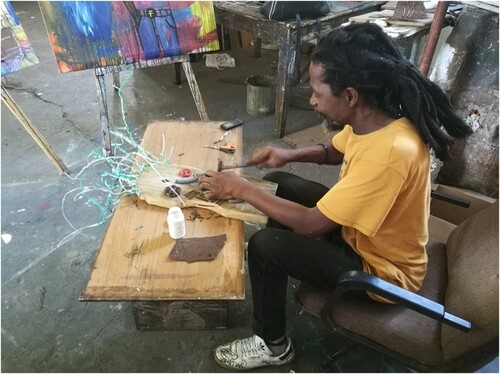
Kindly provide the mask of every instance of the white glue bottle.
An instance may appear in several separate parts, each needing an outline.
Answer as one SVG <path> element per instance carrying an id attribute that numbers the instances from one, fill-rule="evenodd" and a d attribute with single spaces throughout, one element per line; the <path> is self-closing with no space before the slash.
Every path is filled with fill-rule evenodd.
<path id="1" fill-rule="evenodd" d="M 171 207 L 168 212 L 167 219 L 169 234 L 172 239 L 179 239 L 185 236 L 186 232 L 185 221 L 184 215 L 180 207 Z"/>

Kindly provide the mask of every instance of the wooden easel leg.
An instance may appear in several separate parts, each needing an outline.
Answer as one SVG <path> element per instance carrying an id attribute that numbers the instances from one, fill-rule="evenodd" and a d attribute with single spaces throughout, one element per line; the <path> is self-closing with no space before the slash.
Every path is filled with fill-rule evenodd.
<path id="1" fill-rule="evenodd" d="M 193 98 L 197 107 L 201 120 L 206 122 L 210 120 L 207 113 L 205 107 L 195 76 L 191 66 L 191 64 L 188 60 L 187 62 L 182 62 L 182 66 L 188 83 L 192 93 Z"/>
<path id="2" fill-rule="evenodd" d="M 119 72 L 114 72 L 113 74 L 112 72 L 113 80 L 113 85 L 116 91 L 117 90 L 120 88 L 120 79 Z"/>
<path id="3" fill-rule="evenodd" d="M 293 78 L 295 73 L 296 56 L 297 52 L 296 45 L 290 33 L 289 32 L 289 37 L 280 44 L 279 53 L 279 59 L 276 91 L 275 114 L 275 132 L 280 138 L 284 137 L 286 124 L 288 105 L 288 100 Z"/>
<path id="4" fill-rule="evenodd" d="M 108 110 L 105 80 L 104 74 L 100 73 L 97 69 L 95 71 L 97 88 L 97 92 L 100 116 L 101 130 L 103 139 L 102 143 L 103 147 L 103 152 L 106 157 L 112 155 L 112 154 L 109 125 L 109 114 Z"/>
<path id="5" fill-rule="evenodd" d="M 1 95 L 2 101 L 9 109 L 39 146 L 57 168 L 61 174 L 68 173 L 68 169 L 64 163 L 58 157 L 45 139 L 35 126 L 21 109 L 15 102 L 6 89 L 2 85 L 1 90 L 2 94 Z"/>

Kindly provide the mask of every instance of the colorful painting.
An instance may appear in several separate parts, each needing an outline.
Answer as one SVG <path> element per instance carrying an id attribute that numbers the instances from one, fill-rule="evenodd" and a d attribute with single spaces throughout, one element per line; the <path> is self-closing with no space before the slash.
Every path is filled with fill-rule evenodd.
<path id="1" fill-rule="evenodd" d="M 28 40 L 23 28 L 20 23 L 9 1 L 0 1 L 1 30 L 1 74 L 2 76 L 36 64 L 39 62 Z"/>
<path id="2" fill-rule="evenodd" d="M 60 73 L 90 69 L 149 62 L 147 66 L 162 64 L 162 60 L 168 63 L 170 58 L 193 53 L 219 50 L 213 2 L 209 1 L 52 1 L 48 2 L 40 1 L 40 6 Z"/>

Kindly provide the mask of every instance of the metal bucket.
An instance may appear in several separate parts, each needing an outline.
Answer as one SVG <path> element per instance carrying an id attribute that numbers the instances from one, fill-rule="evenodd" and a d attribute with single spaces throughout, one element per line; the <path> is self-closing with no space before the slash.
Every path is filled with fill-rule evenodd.
<path id="1" fill-rule="evenodd" d="M 266 75 L 257 75 L 248 77 L 246 81 L 247 91 L 247 113 L 255 117 L 264 117 L 273 114 L 275 109 L 275 102 L 276 80 L 274 76 Z"/>

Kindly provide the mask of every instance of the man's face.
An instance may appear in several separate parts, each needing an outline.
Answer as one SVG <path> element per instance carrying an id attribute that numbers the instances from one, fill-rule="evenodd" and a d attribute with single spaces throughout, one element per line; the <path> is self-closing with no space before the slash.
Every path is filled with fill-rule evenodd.
<path id="1" fill-rule="evenodd" d="M 330 85 L 322 81 L 324 69 L 320 64 L 311 63 L 309 69 L 310 81 L 312 89 L 312 95 L 310 99 L 310 103 L 316 111 L 335 124 L 340 125 L 344 125 L 349 117 L 350 109 L 348 101 L 343 93 L 339 96 L 333 95 Z"/>

